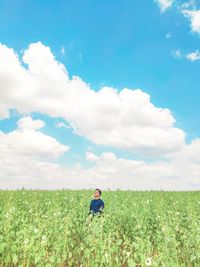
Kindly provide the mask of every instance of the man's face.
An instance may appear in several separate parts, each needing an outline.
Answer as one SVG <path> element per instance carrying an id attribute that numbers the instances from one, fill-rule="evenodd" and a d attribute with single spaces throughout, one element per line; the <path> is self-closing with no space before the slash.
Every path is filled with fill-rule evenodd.
<path id="1" fill-rule="evenodd" d="M 94 193 L 94 197 L 96 197 L 96 198 L 100 196 L 100 194 L 98 190 L 95 190 Z"/>

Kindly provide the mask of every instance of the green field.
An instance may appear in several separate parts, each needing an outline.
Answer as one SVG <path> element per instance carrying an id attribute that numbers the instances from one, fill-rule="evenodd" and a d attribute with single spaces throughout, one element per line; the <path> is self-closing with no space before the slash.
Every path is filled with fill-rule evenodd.
<path id="1" fill-rule="evenodd" d="M 149 192 L 113 191 L 104 191 L 101 196 L 105 203 L 104 216 L 96 217 L 91 221 L 88 216 L 89 206 L 93 191 L 87 190 L 66 190 L 48 191 L 26 190 L 10 191 L 0 191 L 0 266 L 82 266 L 87 267 L 104 266 L 108 267 L 127 266 L 164 266 L 168 267 L 185 266 L 200 266 L 200 192 Z"/>

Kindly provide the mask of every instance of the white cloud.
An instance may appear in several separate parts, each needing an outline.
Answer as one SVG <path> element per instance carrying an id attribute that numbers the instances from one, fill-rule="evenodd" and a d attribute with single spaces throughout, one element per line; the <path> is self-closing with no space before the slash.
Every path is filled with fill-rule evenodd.
<path id="1" fill-rule="evenodd" d="M 178 59 L 182 57 L 182 54 L 180 50 L 178 49 L 172 51 L 172 55 L 174 58 L 178 58 Z"/>
<path id="2" fill-rule="evenodd" d="M 65 49 L 63 45 L 61 48 L 61 52 L 64 56 L 65 54 Z"/>
<path id="3" fill-rule="evenodd" d="M 86 159 L 93 162 L 93 166 L 88 168 L 84 167 L 78 162 L 72 168 L 62 167 L 54 161 L 64 153 L 68 151 L 70 147 L 60 144 L 56 139 L 37 131 L 46 125 L 42 120 L 34 120 L 29 116 L 25 116 L 17 122 L 18 128 L 12 132 L 6 133 L 0 132 L 0 189 L 15 189 L 23 187 L 35 189 L 88 188 L 94 188 L 99 187 L 103 189 L 111 188 L 116 190 L 116 188 L 137 190 L 195 190 L 200 189 L 200 139 L 195 139 L 189 145 L 185 145 L 183 149 L 172 154 L 165 160 L 149 163 L 141 160 L 137 160 L 118 158 L 114 153 L 108 152 L 104 152 L 98 155 L 89 151 L 85 154 Z"/>
<path id="4" fill-rule="evenodd" d="M 10 117 L 9 110 L 7 109 L 7 105 L 6 107 L 2 102 L 0 105 L 0 119 L 6 119 Z"/>
<path id="5" fill-rule="evenodd" d="M 93 153 L 91 152 L 86 152 L 86 154 L 85 155 L 87 160 L 91 161 L 95 161 L 99 159 L 99 157 Z"/>
<path id="6" fill-rule="evenodd" d="M 179 59 L 183 58 L 193 62 L 193 61 L 197 61 L 200 60 L 200 51 L 198 50 L 195 51 L 188 54 L 186 53 L 181 52 L 178 48 L 177 50 L 175 50 L 171 52 L 173 57 Z"/>
<path id="7" fill-rule="evenodd" d="M 94 166 L 86 168 L 77 162 L 74 167 L 66 168 L 47 160 L 43 161 L 29 157 L 25 157 L 23 153 L 14 154 L 4 149 L 4 153 L 0 153 L 0 188 L 4 188 L 14 189 L 23 187 L 30 188 L 48 189 L 73 188 L 94 188 L 99 187 L 103 189 L 111 188 L 115 189 L 119 188 L 123 189 L 140 190 L 195 190 L 200 189 L 200 139 L 195 139 L 190 145 L 186 145 L 182 151 L 176 153 L 169 157 L 168 161 L 161 161 L 149 163 L 139 160 L 135 160 L 119 158 L 114 154 L 109 152 L 105 152 L 97 156 L 93 153 L 88 152 L 85 156 L 89 160 L 93 162 Z M 1 149 L 2 144 L 0 144 Z"/>
<path id="8" fill-rule="evenodd" d="M 55 127 L 58 128 L 70 128 L 67 124 L 63 122 L 58 121 L 55 123 Z"/>
<path id="9" fill-rule="evenodd" d="M 185 16 L 190 22 L 191 33 L 196 33 L 200 34 L 200 10 L 198 9 L 197 8 L 197 4 L 195 0 L 192 0 L 181 3 L 181 2 L 173 0 L 154 0 L 154 2 L 156 2 L 160 8 L 161 12 L 163 12 L 165 11 L 175 3 L 175 7 L 177 10 L 179 12 Z M 165 37 L 167 38 L 171 38 L 171 34 L 169 33 L 167 33 Z"/>
<path id="10" fill-rule="evenodd" d="M 24 117 L 20 119 L 19 120 L 17 123 L 19 128 L 22 128 L 33 129 L 37 130 L 44 127 L 45 126 L 45 122 L 41 120 L 37 119 L 38 120 L 34 120 L 29 116 L 25 116 L 27 117 Z"/>
<path id="11" fill-rule="evenodd" d="M 98 175 L 97 181 L 102 179 L 102 183 L 109 187 L 113 188 L 136 189 L 144 190 L 145 189 L 154 189 L 177 190 L 190 190 L 200 188 L 200 139 L 195 139 L 190 145 L 186 145 L 184 149 L 170 157 L 168 161 L 160 161 L 152 163 L 147 163 L 143 161 L 133 160 L 129 160 L 121 158 L 117 158 L 113 153 L 103 153 L 99 156 L 96 156 L 96 165 L 89 171 L 93 170 L 96 175 Z"/>
<path id="12" fill-rule="evenodd" d="M 195 0 L 192 0 L 181 3 L 177 1 L 173 0 L 154 0 L 158 5 L 161 11 L 162 12 L 166 11 L 169 8 L 175 3 L 175 5 L 176 9 L 186 17 L 189 19 L 190 23 L 191 31 L 194 33 L 200 33 L 200 10 L 197 9 L 197 4 Z M 168 34 L 167 33 L 166 38 L 170 38 L 171 36 L 172 35 Z"/>
<path id="13" fill-rule="evenodd" d="M 187 59 L 191 61 L 195 61 L 200 60 L 200 51 L 196 50 L 195 52 L 192 52 L 186 56 Z"/>
<path id="14" fill-rule="evenodd" d="M 163 12 L 167 10 L 167 9 L 171 7 L 174 1 L 175 0 L 154 0 L 158 5 L 162 13 Z"/>
<path id="15" fill-rule="evenodd" d="M 15 109 L 20 113 L 27 115 L 31 112 L 37 111 L 52 117 L 64 119 L 73 129 L 76 134 L 83 136 L 95 143 L 127 150 L 140 153 L 147 155 L 164 155 L 179 150 L 184 146 L 185 134 L 183 130 L 174 127 L 175 119 L 169 109 L 156 107 L 151 103 L 149 95 L 140 89 L 133 90 L 125 88 L 118 92 L 113 88 L 104 86 L 97 92 L 91 89 L 90 86 L 78 77 L 74 76 L 70 80 L 64 65 L 56 61 L 49 47 L 44 46 L 41 42 L 30 44 L 28 49 L 24 51 L 22 61 L 27 65 L 24 67 L 13 49 L 8 48 L 4 45 L 0 45 L 0 97 L 1 101 L 0 108 L 0 114 L 4 119 L 8 114 L 8 109 Z"/>
<path id="16" fill-rule="evenodd" d="M 190 20 L 190 24 L 191 30 L 192 32 L 200 34 L 200 10 L 189 10 L 185 9 L 187 10 L 182 10 L 182 14 Z"/>
<path id="17" fill-rule="evenodd" d="M 0 149 L 3 161 L 9 160 L 13 157 L 18 157 L 18 155 L 22 157 L 27 157 L 31 159 L 52 160 L 58 158 L 60 155 L 69 150 L 69 147 L 61 144 L 57 142 L 55 138 L 48 136 L 38 131 L 37 130 L 43 127 L 46 124 L 40 120 L 34 120 L 30 117 L 24 117 L 19 120 L 17 124 L 18 124 L 18 128 L 12 132 L 6 133 L 0 131 Z"/>
<path id="18" fill-rule="evenodd" d="M 180 5 L 179 9 L 182 10 L 190 8 L 195 9 L 196 9 L 196 1 L 195 0 L 192 0 L 185 2 Z"/>

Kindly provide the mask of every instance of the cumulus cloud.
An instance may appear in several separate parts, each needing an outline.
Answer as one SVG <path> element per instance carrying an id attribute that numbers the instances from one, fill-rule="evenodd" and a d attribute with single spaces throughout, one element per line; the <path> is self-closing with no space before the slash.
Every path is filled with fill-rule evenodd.
<path id="1" fill-rule="evenodd" d="M 18 120 L 20 121 L 17 122 L 18 128 L 22 128 L 33 129 L 37 130 L 44 127 L 45 126 L 45 122 L 41 120 L 37 119 L 38 120 L 34 120 L 29 116 L 25 116 L 27 117 L 24 117 Z"/>
<path id="2" fill-rule="evenodd" d="M 43 161 L 27 157 L 20 153 L 17 156 L 5 150 L 4 156 L 0 155 L 0 188 L 4 188 L 14 189 L 23 187 L 27 188 L 50 189 L 72 188 L 76 189 L 81 188 L 94 188 L 99 187 L 103 189 L 111 188 L 113 189 L 150 190 L 196 190 L 200 188 L 200 139 L 196 139 L 190 144 L 185 146 L 183 150 L 174 154 L 169 157 L 168 161 L 161 160 L 156 162 L 148 163 L 141 160 L 137 160 L 118 158 L 114 153 L 108 152 L 104 152 L 99 155 L 90 152 L 86 153 L 86 159 L 93 162 L 93 166 L 87 168 L 82 166 L 78 163 L 73 167 L 69 168 L 63 167 L 55 163 L 47 161 Z"/>
<path id="3" fill-rule="evenodd" d="M 191 144 L 185 145 L 181 151 L 177 151 L 167 157 L 165 161 L 161 160 L 149 163 L 142 160 L 137 160 L 118 158 L 114 153 L 108 152 L 104 152 L 98 155 L 90 151 L 85 153 L 85 158 L 94 165 L 87 168 L 77 162 L 74 167 L 67 168 L 60 165 L 55 162 L 58 157 L 69 150 L 68 146 L 60 144 L 56 139 L 44 134 L 39 131 L 46 124 L 41 120 L 34 120 L 29 116 L 24 116 L 17 122 L 18 128 L 8 133 L 0 132 L 0 189 L 15 189 L 23 187 L 34 189 L 89 188 L 94 188 L 99 187 L 103 189 L 111 188 L 115 189 L 119 188 L 123 189 L 142 190 L 197 190 L 200 186 L 200 139 L 193 140 Z"/>
<path id="4" fill-rule="evenodd" d="M 99 157 L 93 153 L 91 152 L 86 152 L 85 156 L 87 160 L 91 161 L 95 161 L 99 159 Z"/>
<path id="5" fill-rule="evenodd" d="M 52 117 L 64 119 L 70 126 L 76 134 L 87 138 L 94 143 L 127 150 L 148 155 L 164 155 L 182 149 L 185 142 L 185 135 L 184 131 L 174 126 L 175 122 L 173 115 L 169 109 L 157 107 L 151 103 L 150 96 L 140 89 L 133 89 L 124 88 L 119 92 L 114 88 L 104 86 L 98 92 L 91 89 L 90 86 L 79 77 L 75 76 L 69 79 L 68 73 L 64 65 L 56 60 L 49 47 L 45 46 L 40 42 L 29 45 L 28 49 L 24 51 L 21 60 L 13 49 L 9 48 L 5 45 L 0 44 L 0 115 L 4 118 L 9 116 L 9 109 L 15 109 L 23 115 L 27 115 L 31 112 L 37 111 Z"/>
<path id="6" fill-rule="evenodd" d="M 31 159 L 38 159 L 46 161 L 47 160 L 53 160 L 57 158 L 65 152 L 69 150 L 68 146 L 60 144 L 56 139 L 50 136 L 43 134 L 37 130 L 44 127 L 45 123 L 41 120 L 33 120 L 31 117 L 27 116 L 22 118 L 18 122 L 18 128 L 15 130 L 8 133 L 3 133 L 5 132 L 0 131 L 0 144 L 1 158 L 1 162 L 8 162 L 14 158 L 19 156 Z M 9 166 L 12 168 L 12 165 Z"/>
<path id="7" fill-rule="evenodd" d="M 163 12 L 167 10 L 167 9 L 171 7 L 174 1 L 175 0 L 154 0 L 158 5 L 162 13 Z"/>
<path id="8" fill-rule="evenodd" d="M 200 34 L 200 10 L 192 10 L 184 9 L 186 10 L 182 10 L 182 14 L 190 20 L 190 24 L 191 30 L 193 33 L 197 33 Z"/>
<path id="9" fill-rule="evenodd" d="M 200 60 L 200 51 L 196 50 L 195 52 L 192 52 L 187 55 L 186 58 L 191 61 L 195 61 Z"/>
<path id="10" fill-rule="evenodd" d="M 200 139 L 196 139 L 190 144 L 185 146 L 185 148 L 180 152 L 175 153 L 173 156 L 170 156 L 168 161 L 159 161 L 151 163 L 148 163 L 144 161 L 117 158 L 115 154 L 111 153 L 103 153 L 95 158 L 96 165 L 93 167 L 94 173 L 98 174 L 102 179 L 107 187 L 112 186 L 112 180 L 115 188 L 134 189 L 142 190 L 146 189 L 181 190 L 191 190 L 200 188 L 200 159 L 199 155 L 200 149 Z M 95 157 L 94 153 L 93 157 Z"/>

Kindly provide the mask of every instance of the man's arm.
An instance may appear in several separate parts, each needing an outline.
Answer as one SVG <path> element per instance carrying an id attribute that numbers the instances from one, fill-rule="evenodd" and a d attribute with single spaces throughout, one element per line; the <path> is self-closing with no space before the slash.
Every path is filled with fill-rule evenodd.
<path id="1" fill-rule="evenodd" d="M 103 210 L 105 206 L 104 203 L 103 199 L 102 201 L 99 211 L 100 209 L 100 213 L 103 213 Z"/>

